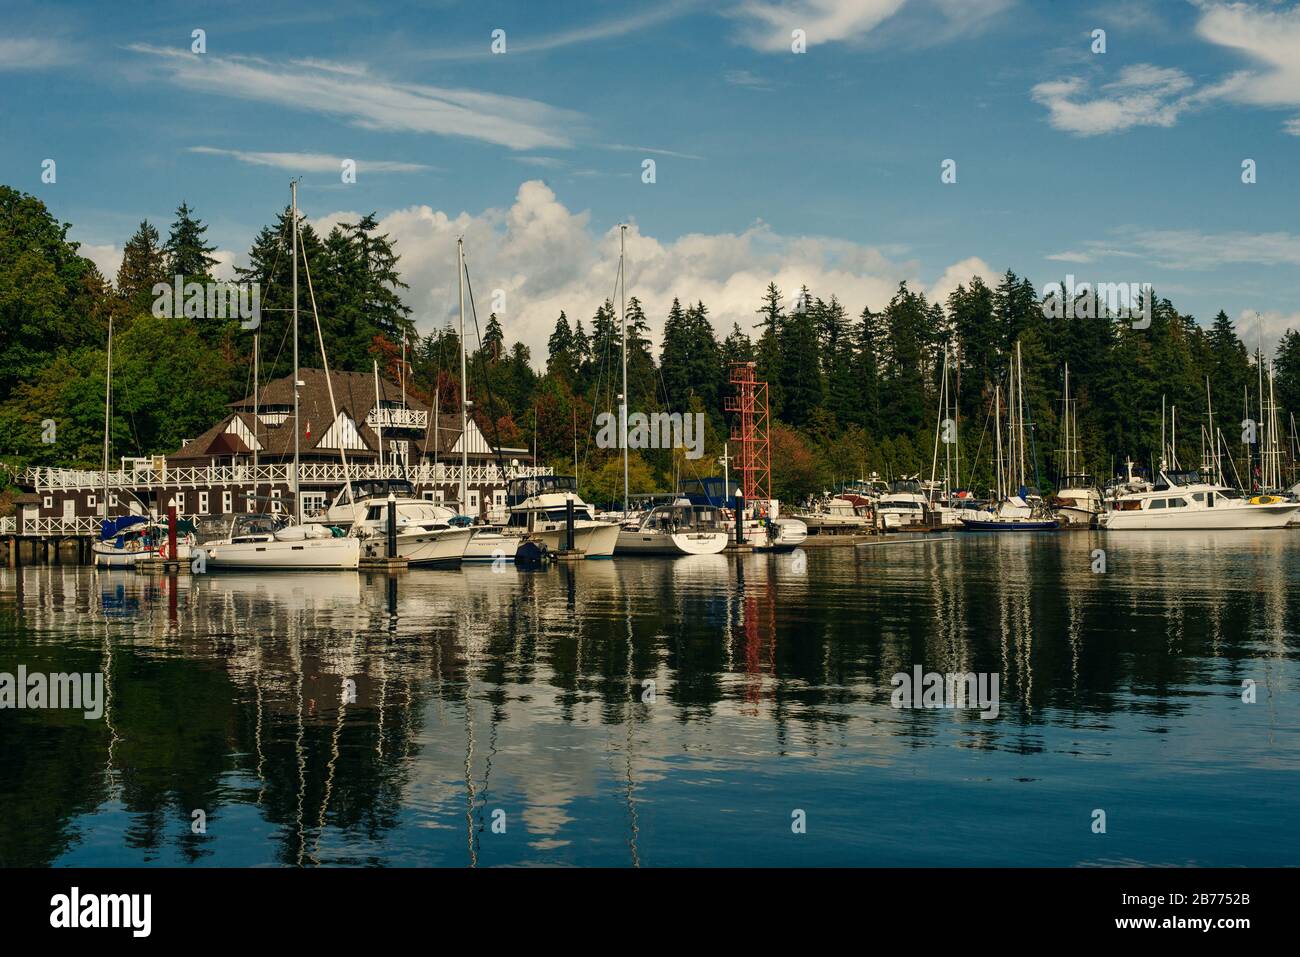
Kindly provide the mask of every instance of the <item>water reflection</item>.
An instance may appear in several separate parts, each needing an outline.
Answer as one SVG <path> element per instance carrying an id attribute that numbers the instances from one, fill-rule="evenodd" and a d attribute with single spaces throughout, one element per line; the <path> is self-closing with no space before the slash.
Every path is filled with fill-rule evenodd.
<path id="1" fill-rule="evenodd" d="M 912 547 L 812 550 L 805 556 L 698 556 L 675 561 L 587 562 L 540 571 L 484 566 L 384 574 L 146 576 L 59 565 L 0 571 L 0 670 L 104 671 L 109 696 L 101 723 L 53 712 L 0 712 L 0 862 L 7 865 L 177 863 L 242 865 L 592 863 L 634 866 L 691 863 L 1084 863 L 1115 860 L 1240 863 L 1240 848 L 1269 838 L 1250 863 L 1295 862 L 1296 748 L 1295 538 L 1285 534 L 1076 535 L 970 536 Z M 890 677 L 916 665 L 939 672 L 998 672 L 1001 716 L 985 721 L 973 710 L 892 709 Z M 1112 806 L 1129 825 L 1103 848 L 1075 818 L 1094 806 Z M 792 842 L 791 808 L 808 811 L 809 833 Z M 1247 809 L 1238 801 L 1243 773 L 1260 788 Z M 1242 680 L 1258 683 L 1258 705 L 1241 703 Z M 1105 549 L 1106 571 L 1093 572 L 1096 548 Z M 196 809 L 206 813 L 206 832 L 192 828 Z"/>

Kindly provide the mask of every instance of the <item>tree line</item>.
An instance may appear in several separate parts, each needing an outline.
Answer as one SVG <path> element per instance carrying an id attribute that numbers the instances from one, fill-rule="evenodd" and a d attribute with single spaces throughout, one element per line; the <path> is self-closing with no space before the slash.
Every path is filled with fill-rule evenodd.
<path id="1" fill-rule="evenodd" d="M 643 305 L 634 295 L 626 303 L 628 402 L 631 411 L 701 413 L 707 422 L 704 458 L 690 461 L 681 450 L 636 450 L 630 454 L 632 493 L 670 491 L 680 478 L 716 474 L 732 425 L 725 405 L 734 363 L 752 362 L 769 389 L 774 494 L 797 500 L 874 473 L 890 478 L 930 473 L 937 420 L 953 417 L 964 485 L 983 491 L 992 478 L 990 401 L 1020 343 L 1033 473 L 1046 491 L 1060 478 L 1061 390 L 1068 363 L 1083 466 L 1100 478 L 1111 476 L 1127 457 L 1149 465 L 1159 456 L 1162 401 L 1178 410 L 1177 454 L 1184 467 L 1199 465 L 1209 386 L 1218 424 L 1234 447 L 1239 475 L 1249 476 L 1248 449 L 1240 444 L 1240 419 L 1258 417 L 1258 363 L 1223 310 L 1206 326 L 1148 290 L 1149 326 L 1101 308 L 1049 319 L 1035 285 L 1009 269 L 993 286 L 974 276 L 938 303 L 902 281 L 887 303 L 866 304 L 855 313 L 830 290 L 757 290 L 754 316 L 720 336 L 703 300 L 673 299 L 656 348 Z M 119 272 L 109 283 L 39 199 L 0 185 L 0 456 L 14 464 L 96 466 L 101 458 L 106 339 L 110 317 L 114 328 L 113 454 L 167 454 L 220 419 L 229 403 L 251 393 L 253 334 L 238 318 L 154 317 L 154 284 L 212 280 L 215 251 L 196 212 L 182 201 L 165 236 L 147 220 L 126 240 Z M 507 337 L 500 316 L 469 316 L 466 325 L 471 414 L 494 445 L 528 450 L 559 471 L 578 474 L 582 494 L 598 504 L 622 499 L 622 452 L 595 445 L 595 415 L 619 408 L 623 335 L 619 304 L 606 300 L 588 318 L 559 313 L 543 359 Z M 321 235 L 301 219 L 300 309 L 309 323 L 308 273 L 333 369 L 368 372 L 373 361 L 454 424 L 459 415 L 460 341 L 452 325 L 419 335 L 404 300 L 398 253 L 372 213 Z M 257 234 L 236 280 L 261 284 L 260 358 L 263 381 L 290 373 L 291 215 L 287 208 Z M 1289 433 L 1291 411 L 1300 407 L 1300 333 L 1288 329 L 1272 357 L 1279 418 Z M 952 408 L 939 410 L 939 382 L 947 355 Z M 319 364 L 314 337 L 303 329 L 302 365 Z M 48 419 L 56 424 L 56 441 L 44 441 Z"/>

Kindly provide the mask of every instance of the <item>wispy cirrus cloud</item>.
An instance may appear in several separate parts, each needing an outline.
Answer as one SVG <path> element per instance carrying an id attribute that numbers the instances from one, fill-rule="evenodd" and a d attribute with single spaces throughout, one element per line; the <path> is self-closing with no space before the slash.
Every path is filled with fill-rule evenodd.
<path id="1" fill-rule="evenodd" d="M 345 158 L 329 154 L 302 152 L 255 152 L 205 146 L 188 146 L 187 152 L 230 157 L 249 165 L 267 166 L 291 171 L 312 172 L 339 172 Z M 354 159 L 358 173 L 408 173 L 429 171 L 434 168 L 423 164 L 402 162 Z"/>
<path id="2" fill-rule="evenodd" d="M 69 63 L 75 59 L 74 50 L 69 44 L 57 39 L 42 37 L 25 37 L 9 36 L 0 38 L 0 71 L 40 70 Z"/>
<path id="3" fill-rule="evenodd" d="M 424 133 L 475 139 L 518 150 L 571 147 L 573 134 L 585 128 L 585 118 L 572 111 L 553 107 L 535 100 L 479 91 L 395 82 L 376 77 L 360 67 L 299 60 L 283 65 L 252 57 L 201 55 L 143 44 L 131 44 L 129 49 L 147 58 L 152 66 L 173 83 L 188 89 L 334 116 L 352 125 L 371 130 Z"/>
<path id="4" fill-rule="evenodd" d="M 744 0 L 726 14 L 740 22 L 738 38 L 741 43 L 763 52 L 790 52 L 793 29 L 803 30 L 809 47 L 820 44 L 861 41 L 887 22 L 906 33 L 910 41 L 924 45 L 947 40 L 980 27 L 995 14 L 1006 8 L 1013 0 Z M 905 7 L 912 14 L 901 24 L 898 16 Z"/>
<path id="5" fill-rule="evenodd" d="M 1112 258 L 1137 259 L 1163 269 L 1209 271 L 1228 265 L 1300 266 L 1300 234 L 1281 231 L 1253 233 L 1243 231 L 1211 232 L 1192 230 L 1155 230 L 1133 226 L 1116 229 L 1110 239 L 1085 241 L 1078 248 L 1049 255 L 1045 259 L 1069 263 L 1090 263 Z"/>

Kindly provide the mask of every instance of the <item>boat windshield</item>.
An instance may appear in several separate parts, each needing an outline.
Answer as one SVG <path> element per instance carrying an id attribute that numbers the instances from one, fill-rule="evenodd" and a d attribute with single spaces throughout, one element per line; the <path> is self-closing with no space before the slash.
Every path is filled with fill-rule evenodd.
<path id="1" fill-rule="evenodd" d="M 531 497 L 544 494 L 577 492 L 576 482 L 573 476 L 550 475 L 515 478 L 510 480 L 507 491 L 507 505 L 516 506 Z"/>

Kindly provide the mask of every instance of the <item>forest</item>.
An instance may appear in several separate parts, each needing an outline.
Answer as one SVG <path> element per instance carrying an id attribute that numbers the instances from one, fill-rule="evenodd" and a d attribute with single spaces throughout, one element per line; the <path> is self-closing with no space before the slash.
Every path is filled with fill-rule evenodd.
<path id="1" fill-rule="evenodd" d="M 1047 318 L 1035 283 L 1009 269 L 993 287 L 974 276 L 939 303 L 901 282 L 888 302 L 844 304 L 832 290 L 756 288 L 753 320 L 718 333 L 706 304 L 683 289 L 665 314 L 659 344 L 652 341 L 649 319 L 635 294 L 626 303 L 629 409 L 705 413 L 705 457 L 689 461 L 679 449 L 631 452 L 631 493 L 671 491 L 678 478 L 716 474 L 731 425 L 725 406 L 732 363 L 752 361 L 770 389 L 773 495 L 796 502 L 876 472 L 886 479 L 931 472 L 944 354 L 950 357 L 963 485 L 983 491 L 992 479 L 990 403 L 1017 342 L 1021 347 L 1032 470 L 1044 492 L 1058 480 L 1063 378 L 1068 363 L 1083 463 L 1101 481 L 1114 474 L 1127 457 L 1147 465 L 1159 456 L 1162 402 L 1178 410 L 1177 455 L 1184 468 L 1201 464 L 1208 384 L 1217 424 L 1232 446 L 1238 472 L 1248 482 L 1248 448 L 1239 444 L 1243 417 L 1257 418 L 1259 362 L 1223 309 L 1204 325 L 1152 290 L 1149 326 L 1109 314 Z M 111 317 L 114 330 L 113 456 L 167 454 L 223 417 L 228 403 L 251 394 L 253 335 L 237 319 L 157 318 L 151 312 L 155 282 L 210 281 L 216 261 L 199 214 L 182 201 L 169 225 L 142 222 L 127 240 L 116 277 L 103 277 L 40 199 L 0 185 L 0 460 L 12 465 L 99 466 L 102 453 L 107 332 Z M 607 301 L 586 317 L 559 312 L 543 357 L 509 337 L 495 314 L 467 318 L 468 388 L 474 417 L 494 446 L 536 449 L 540 461 L 577 478 L 586 499 L 604 505 L 622 497 L 622 452 L 596 447 L 593 422 L 600 411 L 616 411 L 620 389 L 620 304 Z M 459 416 L 459 339 L 453 326 L 420 334 L 403 299 L 400 256 L 372 213 L 320 235 L 302 219 L 302 243 L 332 368 L 369 372 L 374 361 L 396 382 L 406 342 L 408 391 L 453 420 Z M 261 381 L 291 372 L 289 214 L 287 208 L 258 232 L 236 280 L 261 283 Z M 1272 355 L 1279 420 L 1289 436 L 1292 411 L 1300 407 L 1300 333 L 1288 329 Z M 303 365 L 320 365 L 303 283 Z M 1291 442 L 1279 439 L 1292 477 Z M 56 423 L 55 441 L 48 441 L 47 419 Z"/>

